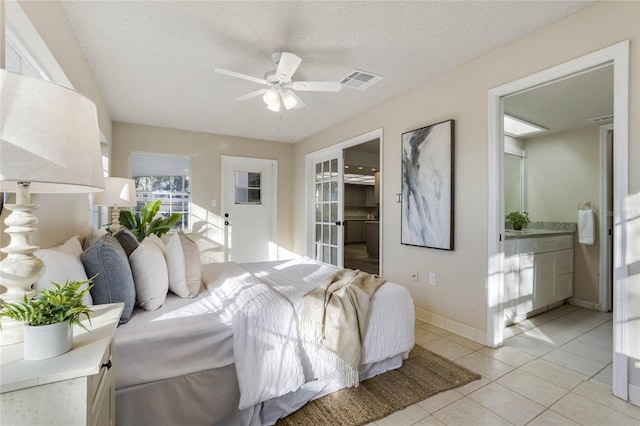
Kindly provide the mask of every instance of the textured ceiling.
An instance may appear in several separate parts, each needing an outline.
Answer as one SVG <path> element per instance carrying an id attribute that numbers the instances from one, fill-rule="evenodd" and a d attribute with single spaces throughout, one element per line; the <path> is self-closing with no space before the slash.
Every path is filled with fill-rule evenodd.
<path id="1" fill-rule="evenodd" d="M 613 114 L 613 87 L 614 81 L 613 64 L 549 84 L 518 94 L 505 98 L 504 105 L 505 113 L 543 127 L 549 130 L 549 133 L 560 132 L 590 126 L 597 126 L 598 124 L 590 123 L 589 119 Z"/>
<path id="2" fill-rule="evenodd" d="M 438 2 L 425 1 L 359 2 L 315 1 L 311 2 L 125 1 L 62 1 L 62 6 L 101 89 L 113 120 L 118 121 L 285 142 L 297 142 L 393 96 L 586 7 L 594 1 L 460 1 Z M 258 84 L 213 73 L 215 68 L 221 67 L 262 78 L 265 73 L 274 69 L 270 56 L 273 51 L 288 51 L 300 56 L 303 61 L 294 77 L 298 80 L 340 80 L 355 68 L 384 76 L 383 80 L 365 91 L 344 88 L 340 93 L 298 92 L 307 107 L 278 113 L 269 112 L 260 98 L 238 103 L 234 98 L 263 87 Z"/>

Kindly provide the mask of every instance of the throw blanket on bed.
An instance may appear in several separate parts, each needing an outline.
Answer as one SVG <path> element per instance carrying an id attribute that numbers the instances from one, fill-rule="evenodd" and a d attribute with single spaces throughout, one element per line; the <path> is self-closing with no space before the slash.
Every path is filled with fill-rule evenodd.
<path id="1" fill-rule="evenodd" d="M 359 373 L 358 369 L 361 363 L 361 351 L 369 312 L 370 300 L 376 291 L 386 280 L 378 276 L 369 274 L 356 270 L 345 269 L 337 272 L 322 284 L 304 295 L 303 299 L 300 326 L 301 332 L 314 337 L 317 341 L 321 351 L 321 355 L 334 365 L 339 373 L 342 384 L 349 386 L 357 386 L 359 382 Z"/>

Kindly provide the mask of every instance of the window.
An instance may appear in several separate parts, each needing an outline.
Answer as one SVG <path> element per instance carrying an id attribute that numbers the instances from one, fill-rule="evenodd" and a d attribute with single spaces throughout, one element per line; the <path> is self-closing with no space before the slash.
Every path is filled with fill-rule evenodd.
<path id="1" fill-rule="evenodd" d="M 135 211 L 139 212 L 145 204 L 158 200 L 162 200 L 160 212 L 164 217 L 174 213 L 183 213 L 182 219 L 176 224 L 174 228 L 185 229 L 190 229 L 190 216 L 191 194 L 190 177 L 191 157 L 156 154 L 132 153 L 130 158 L 132 177 L 136 183 L 137 201 Z"/>
<path id="2" fill-rule="evenodd" d="M 261 204 L 261 172 L 255 172 L 235 171 L 235 204 Z"/>
<path id="3" fill-rule="evenodd" d="M 42 68 L 18 39 L 7 26 L 6 30 L 5 45 L 5 67 L 7 71 L 21 74 L 46 80 L 50 80 Z"/>

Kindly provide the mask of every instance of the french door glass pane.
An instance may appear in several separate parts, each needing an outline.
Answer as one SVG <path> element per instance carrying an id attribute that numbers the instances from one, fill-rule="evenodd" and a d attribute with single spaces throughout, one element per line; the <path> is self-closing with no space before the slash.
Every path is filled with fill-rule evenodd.
<path id="1" fill-rule="evenodd" d="M 315 225 L 316 259 L 327 263 L 331 263 L 337 265 L 339 252 L 338 247 L 340 227 L 336 223 L 339 219 L 338 203 L 339 163 L 337 157 L 333 159 L 315 163 L 315 199 Z"/>

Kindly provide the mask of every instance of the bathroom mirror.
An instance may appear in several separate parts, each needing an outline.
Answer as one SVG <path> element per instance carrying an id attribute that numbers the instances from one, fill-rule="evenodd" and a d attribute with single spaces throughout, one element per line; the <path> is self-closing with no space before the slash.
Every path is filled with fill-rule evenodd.
<path id="1" fill-rule="evenodd" d="M 507 146 L 505 146 L 504 159 L 504 195 L 505 215 L 514 211 L 525 211 L 525 192 L 524 171 L 526 154 L 525 151 Z"/>

